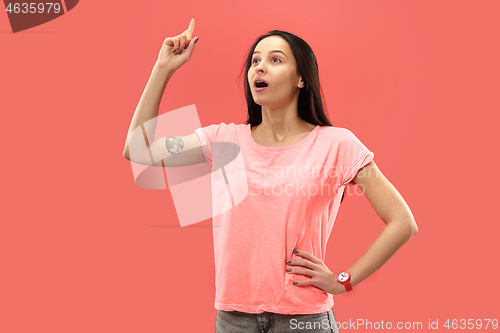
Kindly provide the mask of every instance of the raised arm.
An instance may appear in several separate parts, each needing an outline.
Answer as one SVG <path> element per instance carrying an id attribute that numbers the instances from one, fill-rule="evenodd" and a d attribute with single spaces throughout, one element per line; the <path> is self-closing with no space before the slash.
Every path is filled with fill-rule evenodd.
<path id="1" fill-rule="evenodd" d="M 183 137 L 159 138 L 154 138 L 160 102 L 167 84 L 177 69 L 190 59 L 198 38 L 193 39 L 192 34 L 194 30 L 195 21 L 192 19 L 187 30 L 181 34 L 174 37 L 168 37 L 164 41 L 157 60 L 154 66 L 150 77 L 133 116 L 127 135 L 123 155 L 128 160 L 142 164 L 160 166 L 173 166 L 195 164 L 205 161 L 201 149 L 199 140 L 195 133 Z"/>

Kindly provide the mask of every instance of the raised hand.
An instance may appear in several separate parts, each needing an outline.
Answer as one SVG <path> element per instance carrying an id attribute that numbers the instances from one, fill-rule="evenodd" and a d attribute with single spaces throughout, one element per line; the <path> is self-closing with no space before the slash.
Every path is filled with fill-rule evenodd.
<path id="1" fill-rule="evenodd" d="M 192 38 L 195 25 L 195 21 L 192 17 L 188 29 L 179 35 L 172 37 L 167 37 L 164 41 L 157 60 L 157 66 L 163 68 L 167 69 L 173 72 L 179 68 L 190 59 L 198 38 Z"/>

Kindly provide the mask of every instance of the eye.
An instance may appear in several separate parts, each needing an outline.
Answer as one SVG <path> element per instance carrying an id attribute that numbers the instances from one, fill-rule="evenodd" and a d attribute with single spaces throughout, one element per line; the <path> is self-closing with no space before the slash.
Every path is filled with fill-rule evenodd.
<path id="1" fill-rule="evenodd" d="M 277 60 L 275 59 L 280 60 L 277 62 L 282 62 L 280 58 L 274 57 L 273 60 L 273 62 L 276 62 L 274 60 Z M 260 60 L 256 58 L 253 58 L 252 60 L 252 64 L 255 64 L 255 60 Z"/>

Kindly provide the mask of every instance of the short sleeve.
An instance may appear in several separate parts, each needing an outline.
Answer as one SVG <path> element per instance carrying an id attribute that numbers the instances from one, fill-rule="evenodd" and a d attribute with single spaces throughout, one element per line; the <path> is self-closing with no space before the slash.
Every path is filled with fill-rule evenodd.
<path id="1" fill-rule="evenodd" d="M 209 125 L 211 126 L 197 128 L 194 131 L 197 135 L 199 138 L 203 153 L 207 162 L 211 163 L 211 156 L 208 144 L 207 134 L 204 134 L 211 132 L 210 127 L 214 125 Z"/>
<path id="2" fill-rule="evenodd" d="M 211 142 L 224 141 L 226 134 L 228 125 L 223 122 L 219 124 L 215 124 L 195 129 L 194 131 L 198 136 L 200 140 L 202 151 L 208 163 L 210 163 L 213 167 L 212 155 L 212 151 Z"/>
<path id="3" fill-rule="evenodd" d="M 351 186 L 356 184 L 353 181 L 359 170 L 365 166 L 374 159 L 374 153 L 367 148 L 351 131 L 346 129 L 346 133 L 341 145 L 341 157 L 345 166 L 342 178 L 342 184 L 346 186 Z"/>

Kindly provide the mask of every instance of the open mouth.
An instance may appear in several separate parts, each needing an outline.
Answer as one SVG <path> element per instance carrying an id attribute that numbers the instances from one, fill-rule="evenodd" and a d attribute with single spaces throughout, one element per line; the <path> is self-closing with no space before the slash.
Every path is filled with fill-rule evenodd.
<path id="1" fill-rule="evenodd" d="M 268 87 L 268 85 L 267 83 L 263 81 L 257 80 L 256 82 L 255 80 L 254 88 L 255 86 L 255 91 L 259 91 L 263 90 Z"/>
<path id="2" fill-rule="evenodd" d="M 267 83 L 263 81 L 257 80 L 255 83 L 255 87 L 260 88 L 269 86 L 268 85 Z"/>

